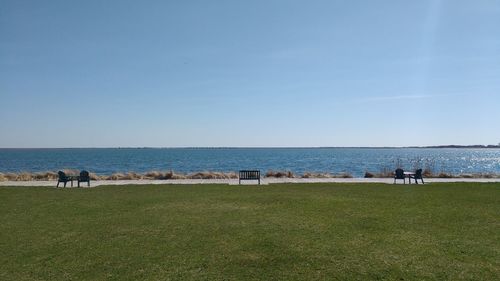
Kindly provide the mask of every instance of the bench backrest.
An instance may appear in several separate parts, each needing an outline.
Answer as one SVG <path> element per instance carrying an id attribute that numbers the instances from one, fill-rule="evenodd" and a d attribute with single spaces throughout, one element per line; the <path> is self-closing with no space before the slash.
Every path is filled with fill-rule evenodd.
<path id="1" fill-rule="evenodd" d="M 239 179 L 260 179 L 260 171 L 258 170 L 243 170 L 239 171 Z"/>
<path id="2" fill-rule="evenodd" d="M 403 179 L 405 178 L 404 171 L 405 170 L 403 170 L 399 168 L 395 170 L 395 178 L 398 179 Z"/>
<path id="3" fill-rule="evenodd" d="M 79 176 L 80 181 L 88 181 L 90 180 L 89 176 L 89 172 L 84 170 L 83 169 L 80 173 L 80 178 Z"/>
<path id="4" fill-rule="evenodd" d="M 58 171 L 58 176 L 60 181 L 64 181 L 68 179 L 68 178 L 64 172 L 62 171 Z"/>
<path id="5" fill-rule="evenodd" d="M 417 169 L 415 173 L 415 177 L 418 178 L 422 178 L 422 169 Z"/>

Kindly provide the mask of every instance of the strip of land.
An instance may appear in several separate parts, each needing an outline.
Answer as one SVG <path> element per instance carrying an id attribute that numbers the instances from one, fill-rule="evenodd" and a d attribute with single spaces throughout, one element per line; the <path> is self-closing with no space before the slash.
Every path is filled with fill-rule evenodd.
<path id="1" fill-rule="evenodd" d="M 146 185 L 150 184 L 154 185 L 165 184 L 183 185 L 200 184 L 214 184 L 239 185 L 238 179 L 189 179 L 155 180 L 139 179 L 141 180 L 98 180 L 89 182 L 91 187 L 107 185 Z M 389 178 L 262 178 L 261 185 L 291 183 L 378 183 L 393 184 L 395 179 Z M 424 183 L 457 183 L 461 182 L 472 183 L 477 183 L 500 182 L 500 178 L 425 178 Z M 0 186 L 56 186 L 57 181 L 1 181 Z M 242 184 L 257 184 L 257 181 L 242 181 Z M 81 187 L 87 187 L 87 183 L 81 183 Z M 396 184 L 403 184 L 402 180 L 398 180 Z M 72 187 L 69 182 L 66 187 Z M 75 181 L 73 187 L 77 186 Z M 416 184 L 413 180 L 412 184 Z M 408 179 L 405 183 L 408 184 Z"/>

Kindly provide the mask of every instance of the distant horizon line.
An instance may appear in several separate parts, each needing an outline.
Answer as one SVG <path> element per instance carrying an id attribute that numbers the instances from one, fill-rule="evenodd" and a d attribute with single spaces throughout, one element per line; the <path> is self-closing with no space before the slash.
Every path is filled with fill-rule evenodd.
<path id="1" fill-rule="evenodd" d="M 402 148 L 500 148 L 500 144 L 496 145 L 458 145 L 452 144 L 454 145 L 439 145 L 417 146 L 169 146 L 162 147 L 160 146 L 121 146 L 99 147 L 0 147 L 0 149 L 313 149 L 336 148 L 347 148 L 370 149 Z"/>

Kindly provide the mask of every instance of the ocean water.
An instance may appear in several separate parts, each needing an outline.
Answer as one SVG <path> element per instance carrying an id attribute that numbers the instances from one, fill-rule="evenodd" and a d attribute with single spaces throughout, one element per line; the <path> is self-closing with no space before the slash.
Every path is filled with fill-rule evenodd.
<path id="1" fill-rule="evenodd" d="M 150 148 L 146 149 L 132 148 L 121 149 L 117 148 L 88 148 L 72 149 L 0 149 L 0 172 L 18 172 L 23 171 L 32 172 L 55 171 L 62 169 L 85 169 L 98 174 L 109 174 L 117 172 L 143 172 L 155 170 L 164 171 L 171 170 L 184 173 L 203 171 L 220 171 L 227 172 L 245 169 L 258 169 L 264 172 L 270 170 L 288 170 L 298 174 L 309 172 L 349 173 L 356 177 L 362 177 L 366 171 L 378 172 L 384 169 L 393 170 L 399 162 L 406 169 L 430 166 L 435 172 L 464 173 L 500 173 L 500 149 L 430 148 Z"/>

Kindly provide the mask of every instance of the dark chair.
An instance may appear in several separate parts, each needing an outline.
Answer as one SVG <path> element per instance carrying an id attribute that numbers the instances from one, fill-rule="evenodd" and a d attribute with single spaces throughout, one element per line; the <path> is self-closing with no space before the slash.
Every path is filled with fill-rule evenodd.
<path id="1" fill-rule="evenodd" d="M 80 182 L 87 182 L 89 187 L 90 187 L 90 176 L 88 171 L 82 170 L 84 171 L 81 171 L 79 176 L 77 180 L 78 182 L 78 187 L 80 187 Z"/>
<path id="2" fill-rule="evenodd" d="M 394 183 L 396 183 L 396 180 L 401 179 L 402 179 L 405 185 L 406 181 L 405 183 L 405 177 L 404 170 L 403 170 L 399 168 L 395 170 Z"/>
<path id="3" fill-rule="evenodd" d="M 424 183 L 422 173 L 422 169 L 418 169 L 416 170 L 414 175 L 410 175 L 410 179 L 409 179 L 411 182 L 411 179 L 415 179 L 415 183 L 418 184 L 417 178 L 418 179 L 420 179 L 423 185 Z"/>
<path id="4" fill-rule="evenodd" d="M 68 181 L 71 182 L 71 186 L 73 186 L 73 178 L 69 176 L 67 176 L 64 172 L 60 171 L 58 171 L 58 179 L 57 186 L 55 187 L 59 187 L 59 183 L 63 182 L 64 184 L 64 186 L 65 188 Z"/>

